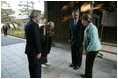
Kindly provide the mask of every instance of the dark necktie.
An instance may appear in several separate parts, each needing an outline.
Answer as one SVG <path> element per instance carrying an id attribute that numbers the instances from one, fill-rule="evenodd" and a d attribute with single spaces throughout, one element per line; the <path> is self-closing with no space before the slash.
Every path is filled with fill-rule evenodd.
<path id="1" fill-rule="evenodd" d="M 77 25 L 76 20 L 74 20 L 74 30 L 75 30 Z"/>

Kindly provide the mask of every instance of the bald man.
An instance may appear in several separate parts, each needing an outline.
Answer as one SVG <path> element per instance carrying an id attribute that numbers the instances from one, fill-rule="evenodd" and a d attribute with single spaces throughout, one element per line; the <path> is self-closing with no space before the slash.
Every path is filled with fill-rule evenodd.
<path id="1" fill-rule="evenodd" d="M 53 30 L 54 28 L 54 23 L 51 21 L 47 23 L 47 24 L 40 27 L 41 40 L 42 52 L 41 61 L 42 65 L 40 65 L 44 68 L 48 66 L 50 66 L 50 63 L 49 65 L 47 57 L 50 52 L 50 51 L 52 44 L 52 38 L 54 34 Z"/>

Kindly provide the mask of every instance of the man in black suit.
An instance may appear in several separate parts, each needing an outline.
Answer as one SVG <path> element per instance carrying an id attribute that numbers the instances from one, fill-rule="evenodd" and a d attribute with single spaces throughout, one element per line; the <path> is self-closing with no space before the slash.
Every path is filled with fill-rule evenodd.
<path id="1" fill-rule="evenodd" d="M 73 20 L 70 21 L 69 30 L 70 28 L 69 35 L 69 40 L 68 40 L 71 44 L 71 52 L 72 60 L 72 64 L 68 65 L 71 67 L 74 67 L 72 68 L 76 70 L 80 68 L 82 62 L 82 58 L 83 46 L 83 40 L 84 32 L 84 28 L 82 24 L 80 19 L 79 18 L 79 11 L 77 10 L 75 10 L 72 12 Z"/>
<path id="2" fill-rule="evenodd" d="M 30 77 L 33 78 L 41 78 L 41 63 L 40 59 L 41 55 L 41 49 L 40 34 L 38 22 L 40 21 L 40 17 L 41 11 L 39 10 L 32 10 L 31 14 L 30 15 L 30 20 L 25 26 L 25 30 L 26 42 L 26 46 L 25 53 L 27 54 L 29 63 L 29 67 Z"/>
<path id="3" fill-rule="evenodd" d="M 3 25 L 4 36 L 7 36 L 7 31 L 8 29 L 7 24 L 5 25 Z"/>

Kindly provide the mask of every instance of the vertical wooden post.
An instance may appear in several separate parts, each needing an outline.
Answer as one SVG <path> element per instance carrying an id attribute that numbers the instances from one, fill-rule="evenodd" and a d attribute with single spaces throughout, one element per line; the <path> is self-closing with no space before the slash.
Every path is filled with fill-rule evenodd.
<path id="1" fill-rule="evenodd" d="M 102 26 L 101 30 L 100 41 L 102 41 L 103 29 L 104 25 L 106 22 L 107 16 L 107 12 L 106 11 L 102 11 L 102 19 L 101 24 L 102 24 L 101 28 Z"/>
<path id="2" fill-rule="evenodd" d="M 90 8 L 89 12 L 92 16 L 93 12 L 93 1 L 90 1 L 91 9 Z"/>
<path id="3" fill-rule="evenodd" d="M 47 1 L 44 1 L 44 18 L 48 19 L 48 6 Z"/>

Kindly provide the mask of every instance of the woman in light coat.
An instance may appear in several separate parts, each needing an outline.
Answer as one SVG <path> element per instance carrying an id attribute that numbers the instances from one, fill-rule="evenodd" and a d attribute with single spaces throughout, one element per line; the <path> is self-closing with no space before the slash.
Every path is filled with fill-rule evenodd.
<path id="1" fill-rule="evenodd" d="M 82 77 L 87 78 L 92 78 L 92 71 L 95 58 L 97 54 L 102 47 L 100 43 L 98 35 L 98 31 L 96 27 L 92 22 L 92 18 L 90 14 L 85 14 L 82 19 L 82 22 L 85 27 L 84 36 L 84 44 L 86 55 L 86 63 L 85 70 L 85 74 L 81 75 Z"/>

